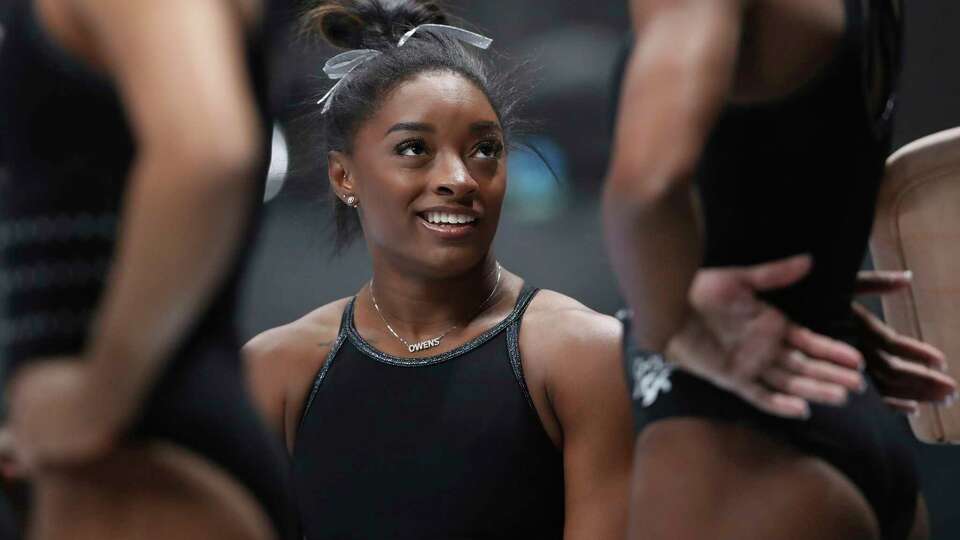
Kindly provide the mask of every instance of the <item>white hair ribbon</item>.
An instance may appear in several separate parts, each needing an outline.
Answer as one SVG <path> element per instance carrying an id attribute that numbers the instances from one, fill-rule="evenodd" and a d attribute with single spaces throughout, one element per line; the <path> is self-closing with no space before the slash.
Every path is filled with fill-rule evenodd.
<path id="1" fill-rule="evenodd" d="M 405 33 L 398 43 L 398 47 L 402 47 L 411 37 L 421 30 L 428 30 L 432 32 L 454 38 L 484 50 L 489 48 L 493 41 L 492 39 L 482 35 L 457 27 L 439 24 L 424 24 L 416 27 Z"/>
<path id="2" fill-rule="evenodd" d="M 350 73 L 367 61 L 381 54 L 379 51 L 368 49 L 359 49 L 345 52 L 337 55 L 329 59 L 324 66 L 323 70 L 330 79 L 339 80 L 317 103 L 325 103 L 321 114 L 325 114 L 329 109 L 333 101 L 332 97 L 336 92 Z"/>
<path id="3" fill-rule="evenodd" d="M 330 108 L 336 93 L 347 77 L 360 66 L 383 53 L 372 49 L 356 49 L 339 54 L 329 59 L 325 64 L 323 70 L 329 78 L 338 81 L 317 103 L 324 103 L 321 114 L 327 113 Z M 422 24 L 405 33 L 399 41 L 397 46 L 401 47 L 420 30 L 426 30 L 456 39 L 482 49 L 487 49 L 492 43 L 492 39 L 464 29 L 452 26 L 437 24 Z"/>

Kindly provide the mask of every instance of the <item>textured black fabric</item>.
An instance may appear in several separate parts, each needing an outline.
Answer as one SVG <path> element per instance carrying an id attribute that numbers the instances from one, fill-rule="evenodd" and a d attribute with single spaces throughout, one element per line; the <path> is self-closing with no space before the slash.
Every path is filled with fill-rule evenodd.
<path id="1" fill-rule="evenodd" d="M 855 278 L 863 258 L 873 220 L 875 201 L 889 149 L 896 80 L 899 70 L 901 22 L 889 0 L 845 0 L 846 31 L 831 61 L 808 83 L 786 97 L 771 102 L 726 107 L 708 140 L 697 175 L 705 222 L 707 267 L 752 265 L 806 252 L 814 257 L 813 274 L 794 286 L 763 296 L 804 326 L 855 345 L 850 306 Z M 841 408 L 813 406 L 811 419 L 804 422 L 782 420 L 763 414 L 741 400 L 685 372 L 666 373 L 656 365 L 638 361 L 628 343 L 625 358 L 631 393 L 637 383 L 644 387 L 633 396 L 637 431 L 658 420 L 687 416 L 708 418 L 748 425 L 829 462 L 854 482 L 874 509 L 886 540 L 905 539 L 913 522 L 918 487 L 912 453 L 898 438 L 898 419 L 884 406 L 873 386 Z M 874 110 L 867 104 L 881 96 Z M 665 380 L 671 389 L 663 392 Z"/>
<path id="2" fill-rule="evenodd" d="M 385 355 L 364 342 L 353 326 L 353 300 L 345 311 L 339 337 L 310 395 L 297 435 L 293 458 L 294 484 L 306 539 L 458 539 L 503 538 L 560 539 L 563 535 L 563 478 L 561 453 L 549 439 L 525 390 L 515 337 L 524 308 L 535 291 L 526 288 L 512 315 L 485 334 L 446 354 L 413 361 Z"/>
<path id="3" fill-rule="evenodd" d="M 10 6 L 0 58 L 0 141 L 8 174 L 0 184 L 0 362 L 6 379 L 21 364 L 40 357 L 77 355 L 83 351 L 91 318 L 103 291 L 115 243 L 120 212 L 136 147 L 120 98 L 112 81 L 57 45 L 43 29 L 30 1 L 19 1 Z M 262 189 L 250 196 L 251 215 L 243 248 L 235 256 L 228 275 L 196 323 L 185 336 L 147 402 L 132 434 L 138 438 L 159 438 L 175 441 L 225 468 L 254 493 L 284 535 L 290 533 L 283 452 L 249 404 L 240 373 L 239 343 L 233 327 L 237 286 L 259 213 Z M 264 126 L 271 126 L 267 90 L 268 74 L 264 49 L 281 27 L 291 6 L 285 1 L 268 2 L 263 26 L 248 37 L 247 66 Z M 263 139 L 264 156 L 269 156 L 269 132 Z M 268 161 L 264 157 L 259 174 L 265 178 Z"/>

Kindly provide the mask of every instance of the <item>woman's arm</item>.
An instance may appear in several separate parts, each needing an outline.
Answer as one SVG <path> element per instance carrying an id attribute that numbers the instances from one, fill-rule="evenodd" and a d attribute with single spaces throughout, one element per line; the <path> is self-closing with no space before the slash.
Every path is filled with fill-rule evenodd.
<path id="1" fill-rule="evenodd" d="M 50 417 L 70 418 L 71 401 L 88 401 L 86 415 L 97 420 L 88 429 L 86 449 L 71 445 L 69 437 L 79 428 L 42 422 L 20 433 L 19 442 L 33 446 L 35 459 L 63 460 L 102 449 L 132 415 L 176 346 L 210 300 L 238 251 L 257 183 L 255 165 L 259 162 L 262 132 L 245 63 L 244 21 L 237 6 L 227 0 L 74 0 L 68 4 L 70 17 L 87 37 L 99 67 L 110 75 L 122 96 L 137 147 L 122 212 L 118 248 L 86 352 L 85 373 L 59 378 L 52 374 L 37 381 L 24 380 L 21 395 L 29 394 L 29 383 L 55 387 L 79 380 L 84 388 L 47 405 Z"/>
<path id="2" fill-rule="evenodd" d="M 855 350 L 835 344 L 825 349 L 807 332 L 795 331 L 782 314 L 756 299 L 753 274 L 774 274 L 765 288 L 778 288 L 799 280 L 809 269 L 809 261 L 802 258 L 772 263 L 773 269 L 758 272 L 740 269 L 730 272 L 713 271 L 698 281 L 707 286 L 691 290 L 702 256 L 700 217 L 691 180 L 707 137 L 731 90 L 738 57 L 745 0 L 633 0 L 632 5 L 637 41 L 625 75 L 612 159 L 604 195 L 605 230 L 610 256 L 629 305 L 634 311 L 634 337 L 641 351 L 666 352 L 670 358 L 770 413 L 802 418 L 808 411 L 806 400 L 837 404 L 847 399 L 835 376 L 811 375 L 809 357 L 828 360 L 855 371 L 863 361 Z M 720 288 L 743 301 L 731 302 L 714 294 Z M 860 374 L 842 376 L 853 389 Z M 696 300 L 705 291 L 708 301 L 697 304 Z"/>
<path id="3" fill-rule="evenodd" d="M 246 382 L 254 405 L 268 426 L 292 448 L 292 440 L 288 440 L 288 435 L 285 423 L 289 375 L 287 367 L 299 356 L 296 344 L 289 344 L 285 329 L 282 327 L 269 330 L 255 337 L 244 346 L 242 352 L 244 360 Z"/>
<path id="4" fill-rule="evenodd" d="M 520 346 L 529 383 L 545 385 L 551 415 L 559 425 L 564 467 L 565 497 L 565 515 L 564 538 L 568 540 L 611 540 L 624 538 L 626 534 L 634 433 L 631 407 L 620 354 L 622 326 L 616 319 L 596 313 L 568 298 L 544 290 L 534 301 L 524 319 L 520 335 Z"/>
<path id="5" fill-rule="evenodd" d="M 269 330 L 253 338 L 243 348 L 246 380 L 254 405 L 268 425 L 284 442 L 289 451 L 293 451 L 297 428 L 307 399 L 315 379 L 326 360 L 337 333 L 336 325 L 323 325 L 305 318 L 285 326 Z"/>
<path id="6" fill-rule="evenodd" d="M 266 422 L 285 442 L 292 453 L 298 424 L 304 411 L 305 404 L 316 377 L 326 361 L 339 332 L 340 319 L 348 300 L 342 299 L 321 307 L 292 323 L 265 331 L 249 341 L 243 348 L 246 381 L 255 405 Z"/>
<path id="7" fill-rule="evenodd" d="M 691 179 L 707 136 L 726 99 L 732 83 L 740 41 L 742 0 L 633 0 L 632 9 L 637 41 L 625 73 L 611 163 L 606 182 L 604 204 L 606 237 L 613 265 L 630 306 L 634 309 L 636 337 L 641 348 L 661 352 L 688 317 L 687 293 L 701 261 L 702 244 Z"/>
<path id="8" fill-rule="evenodd" d="M 137 150 L 123 211 L 118 249 L 87 353 L 98 378 L 125 381 L 116 394 L 125 409 L 138 402 L 170 353 L 209 301 L 237 254 L 256 185 L 256 165 L 261 157 L 261 131 L 245 64 L 244 29 L 239 10 L 227 0 L 77 0 L 78 15 L 94 36 L 94 45 L 120 90 L 133 129 Z"/>

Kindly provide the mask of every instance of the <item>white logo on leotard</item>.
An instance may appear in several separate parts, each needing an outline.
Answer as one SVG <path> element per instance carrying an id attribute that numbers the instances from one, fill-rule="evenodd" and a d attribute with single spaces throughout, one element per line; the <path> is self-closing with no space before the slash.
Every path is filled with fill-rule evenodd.
<path id="1" fill-rule="evenodd" d="M 661 355 L 652 355 L 633 358 L 632 369 L 632 374 L 634 382 L 632 397 L 635 401 L 639 400 L 642 407 L 647 407 L 654 403 L 661 393 L 668 393 L 672 388 L 670 376 L 675 367 L 664 360 Z"/>

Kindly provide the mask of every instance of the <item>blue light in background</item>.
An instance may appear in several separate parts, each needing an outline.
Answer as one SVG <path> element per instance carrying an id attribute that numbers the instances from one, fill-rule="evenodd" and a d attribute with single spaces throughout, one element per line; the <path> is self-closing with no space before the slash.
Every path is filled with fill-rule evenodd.
<path id="1" fill-rule="evenodd" d="M 547 221 L 556 217 L 566 208 L 568 201 L 568 159 L 563 149 L 550 138 L 543 136 L 526 137 L 523 143 L 537 149 L 543 157 L 523 146 L 513 149 L 508 159 L 508 188 L 503 210 L 512 218 L 521 221 L 534 222 Z M 556 179 L 551 172 L 550 168 L 556 173 Z M 545 165 L 544 160 L 551 166 Z"/>

